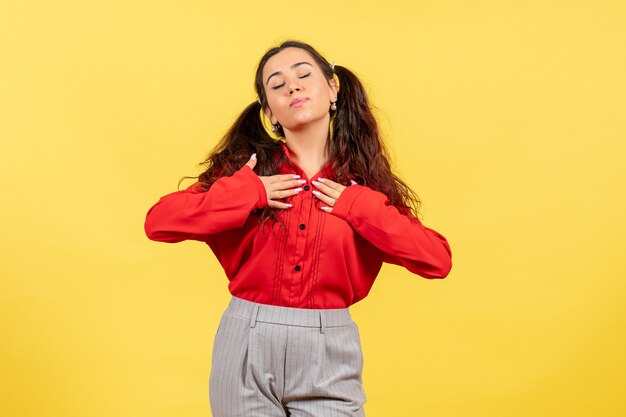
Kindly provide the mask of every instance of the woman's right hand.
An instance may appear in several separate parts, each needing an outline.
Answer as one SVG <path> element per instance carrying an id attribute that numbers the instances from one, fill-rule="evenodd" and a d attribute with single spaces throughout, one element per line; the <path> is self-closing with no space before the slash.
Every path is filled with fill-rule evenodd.
<path id="1" fill-rule="evenodd" d="M 267 194 L 268 206 L 272 208 L 285 209 L 292 207 L 292 205 L 277 200 L 295 195 L 302 191 L 301 185 L 307 182 L 305 180 L 301 180 L 299 175 L 289 174 L 281 174 L 283 175 L 263 176 L 258 176 L 264 185 Z M 256 154 L 253 154 L 250 159 L 246 164 L 253 169 L 257 163 Z"/>

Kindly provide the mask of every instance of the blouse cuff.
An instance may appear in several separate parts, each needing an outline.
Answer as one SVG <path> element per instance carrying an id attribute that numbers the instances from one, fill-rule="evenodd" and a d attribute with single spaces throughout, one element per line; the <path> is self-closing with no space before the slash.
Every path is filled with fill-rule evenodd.
<path id="1" fill-rule="evenodd" d="M 240 174 L 247 176 L 250 181 L 256 186 L 256 190 L 258 195 L 258 200 L 255 206 L 255 209 L 263 208 L 268 206 L 267 192 L 263 183 L 257 174 L 248 165 L 244 165 L 239 171 Z"/>

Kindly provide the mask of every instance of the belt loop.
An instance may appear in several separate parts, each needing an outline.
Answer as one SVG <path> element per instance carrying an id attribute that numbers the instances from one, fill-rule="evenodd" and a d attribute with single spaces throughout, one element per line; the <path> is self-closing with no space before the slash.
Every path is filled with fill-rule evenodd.
<path id="1" fill-rule="evenodd" d="M 320 331 L 323 335 L 325 333 L 325 329 L 326 325 L 325 321 L 324 312 L 322 311 L 319 312 L 320 318 Z"/>
<path id="2" fill-rule="evenodd" d="M 250 323 L 250 327 L 253 328 L 256 326 L 257 319 L 259 308 L 260 307 L 257 303 L 254 307 L 251 318 Z"/>

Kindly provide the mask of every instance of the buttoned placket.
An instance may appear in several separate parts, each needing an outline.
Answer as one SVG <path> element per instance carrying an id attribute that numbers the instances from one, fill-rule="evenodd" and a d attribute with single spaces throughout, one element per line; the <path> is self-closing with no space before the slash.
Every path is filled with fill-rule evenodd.
<path id="1" fill-rule="evenodd" d="M 294 266 L 292 271 L 292 275 L 289 296 L 290 303 L 298 303 L 301 296 L 304 292 L 306 285 L 305 279 L 310 276 L 310 266 L 304 262 L 307 251 L 308 234 L 310 230 L 307 228 L 314 205 L 314 197 L 311 192 L 310 182 L 306 177 L 307 183 L 303 185 L 303 189 L 294 199 L 294 207 L 297 211 L 297 217 L 292 220 L 296 222 L 293 229 L 295 236 Z"/>
<path id="2" fill-rule="evenodd" d="M 292 158 L 291 160 L 289 149 L 283 144 L 286 156 L 292 162 L 294 170 L 290 169 L 281 173 L 294 173 L 307 182 L 301 185 L 302 191 L 290 198 L 291 208 L 288 218 L 286 244 L 290 253 L 285 253 L 284 264 L 279 292 L 279 297 L 286 305 L 291 306 L 301 305 L 303 297 L 307 297 L 310 292 L 312 273 L 316 266 L 311 263 L 318 262 L 318 257 L 313 255 L 315 243 L 310 240 L 315 240 L 319 225 L 319 219 L 311 223 L 313 217 L 319 209 L 318 200 L 311 192 L 315 189 L 311 184 L 311 180 L 315 180 L 318 176 L 324 175 L 324 168 L 310 179 Z"/>

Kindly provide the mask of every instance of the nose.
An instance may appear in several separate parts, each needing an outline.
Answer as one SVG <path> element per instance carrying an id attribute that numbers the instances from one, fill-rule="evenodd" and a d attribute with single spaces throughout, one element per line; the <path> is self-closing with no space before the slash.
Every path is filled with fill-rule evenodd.
<path id="1" fill-rule="evenodd" d="M 291 95 L 295 92 L 297 92 L 301 91 L 301 86 L 300 86 L 298 78 L 294 77 L 292 77 L 288 82 L 288 87 L 289 95 Z"/>

